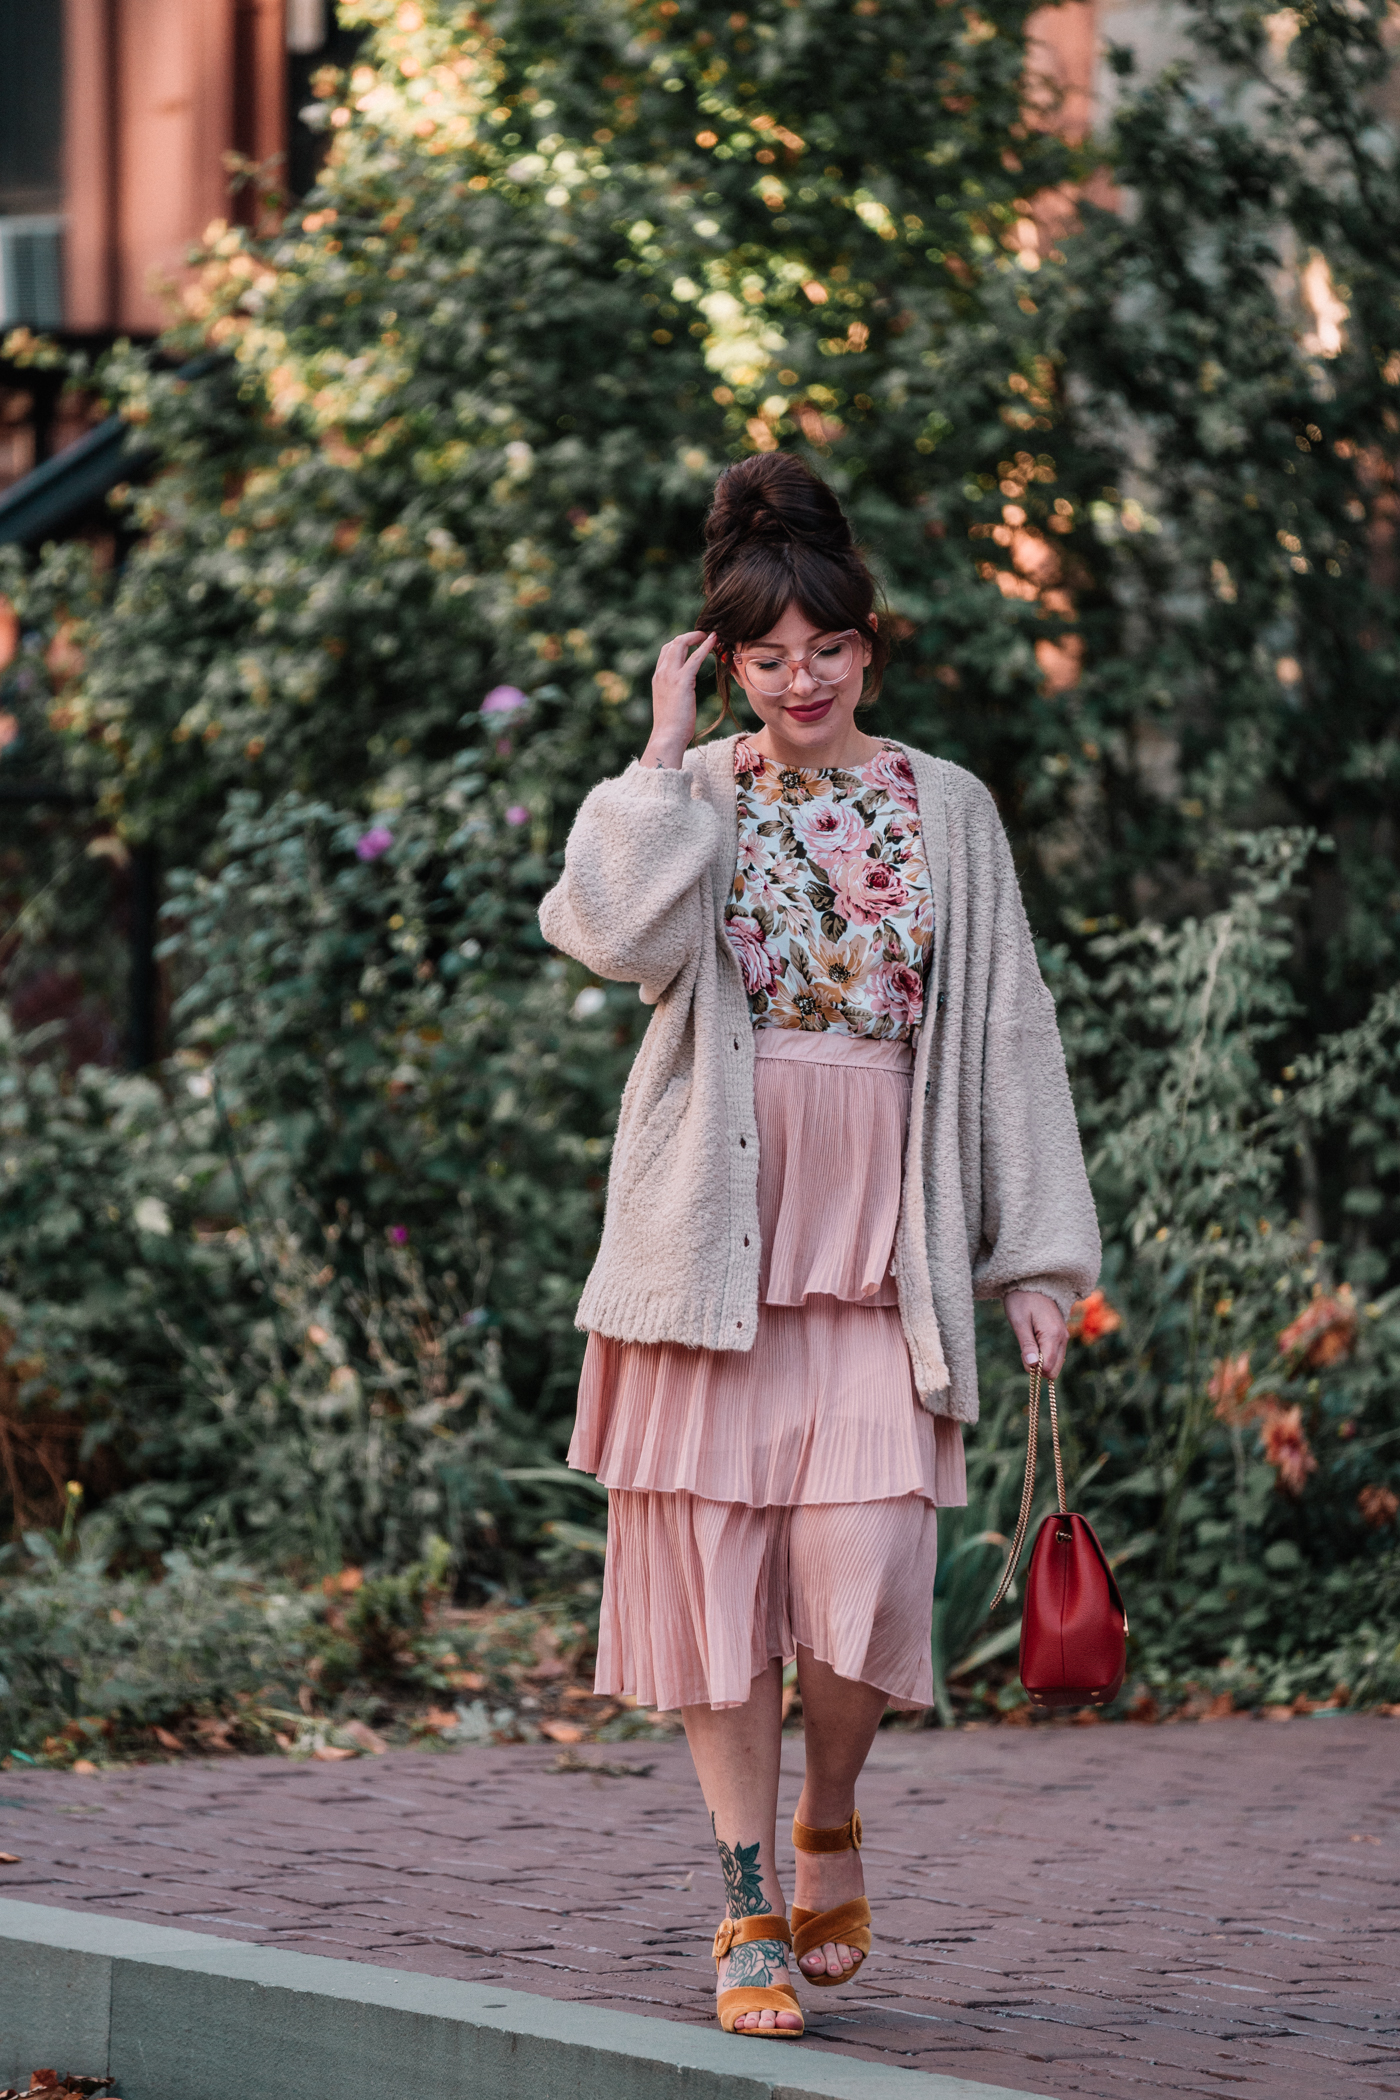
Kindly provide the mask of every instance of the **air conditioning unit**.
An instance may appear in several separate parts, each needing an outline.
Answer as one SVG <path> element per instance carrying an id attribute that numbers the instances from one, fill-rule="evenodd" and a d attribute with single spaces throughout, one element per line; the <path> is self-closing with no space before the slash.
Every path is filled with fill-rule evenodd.
<path id="1" fill-rule="evenodd" d="M 59 328 L 63 322 L 62 279 L 62 243 L 64 219 L 57 215 L 0 216 L 0 327 L 24 325 L 39 329 Z"/>

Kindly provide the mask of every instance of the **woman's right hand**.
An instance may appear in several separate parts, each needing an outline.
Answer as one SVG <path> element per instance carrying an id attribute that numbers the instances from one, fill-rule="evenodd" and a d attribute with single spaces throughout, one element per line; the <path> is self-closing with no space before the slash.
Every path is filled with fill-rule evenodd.
<path id="1" fill-rule="evenodd" d="M 662 647 L 652 682 L 653 730 L 640 761 L 644 767 L 678 769 L 696 728 L 696 680 L 699 666 L 714 648 L 716 636 L 696 629 L 677 636 Z"/>

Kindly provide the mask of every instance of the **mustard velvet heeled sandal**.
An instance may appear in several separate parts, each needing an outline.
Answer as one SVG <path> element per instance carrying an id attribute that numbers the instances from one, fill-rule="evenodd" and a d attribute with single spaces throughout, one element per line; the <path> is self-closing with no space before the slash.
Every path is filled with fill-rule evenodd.
<path id="1" fill-rule="evenodd" d="M 859 1957 L 850 1970 L 838 1975 L 801 1973 L 807 1984 L 825 1989 L 849 1983 L 857 1976 L 871 1948 L 871 1912 L 867 1900 L 862 1896 L 817 1913 L 793 1904 L 791 1912 L 794 1954 L 799 1966 L 804 1955 L 830 1942 L 851 1948 Z M 792 1841 L 797 1851 L 814 1853 L 861 1850 L 862 1828 L 859 1812 L 854 1810 L 847 1823 L 834 1828 L 815 1829 L 793 1818 Z"/>
<path id="2" fill-rule="evenodd" d="M 794 2013 L 802 2023 L 801 2007 L 790 1982 L 772 1986 L 735 1986 L 719 1992 L 715 2011 L 723 2031 L 734 2033 L 736 2020 L 746 2014 L 766 2010 Z M 786 1918 L 778 1913 L 763 1913 L 739 1919 L 724 1918 L 716 1932 L 712 1951 L 717 1966 L 737 1947 L 757 1940 L 773 1940 L 791 1948 L 793 1934 Z M 794 2028 L 747 2028 L 738 2030 L 740 2038 L 800 2039 L 804 2031 L 804 2023 Z"/>

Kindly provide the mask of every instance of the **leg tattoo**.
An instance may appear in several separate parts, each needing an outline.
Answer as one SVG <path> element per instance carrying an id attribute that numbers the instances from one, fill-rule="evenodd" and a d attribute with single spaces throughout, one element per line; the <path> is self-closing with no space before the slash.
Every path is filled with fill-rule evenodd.
<path id="1" fill-rule="evenodd" d="M 783 1943 L 775 1941 L 756 1941 L 731 1949 L 726 1976 L 726 1988 L 750 1986 L 762 1988 L 786 1982 L 788 1974 L 786 1952 Z"/>
<path id="2" fill-rule="evenodd" d="M 772 1907 L 762 1888 L 762 1874 L 759 1862 L 760 1843 L 756 1841 L 750 1846 L 738 1845 L 732 1849 L 719 1839 L 715 1827 L 715 1817 L 712 1811 L 712 1833 L 715 1837 L 725 1882 L 729 1917 L 737 1918 L 768 1913 Z"/>

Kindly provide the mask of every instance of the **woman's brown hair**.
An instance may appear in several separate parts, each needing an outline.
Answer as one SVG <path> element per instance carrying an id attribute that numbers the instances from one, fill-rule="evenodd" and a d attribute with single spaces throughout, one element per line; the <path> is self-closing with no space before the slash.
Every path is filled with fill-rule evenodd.
<path id="1" fill-rule="evenodd" d="M 872 652 L 860 705 L 870 704 L 878 695 L 890 648 L 886 633 L 870 623 L 878 602 L 877 586 L 853 538 L 850 526 L 831 488 L 795 456 L 777 451 L 757 454 L 729 466 L 718 478 L 705 526 L 704 603 L 697 625 L 717 635 L 716 673 L 723 707 L 715 727 L 730 714 L 730 670 L 735 647 L 767 634 L 792 604 L 823 634 L 853 629 L 869 639 Z"/>

